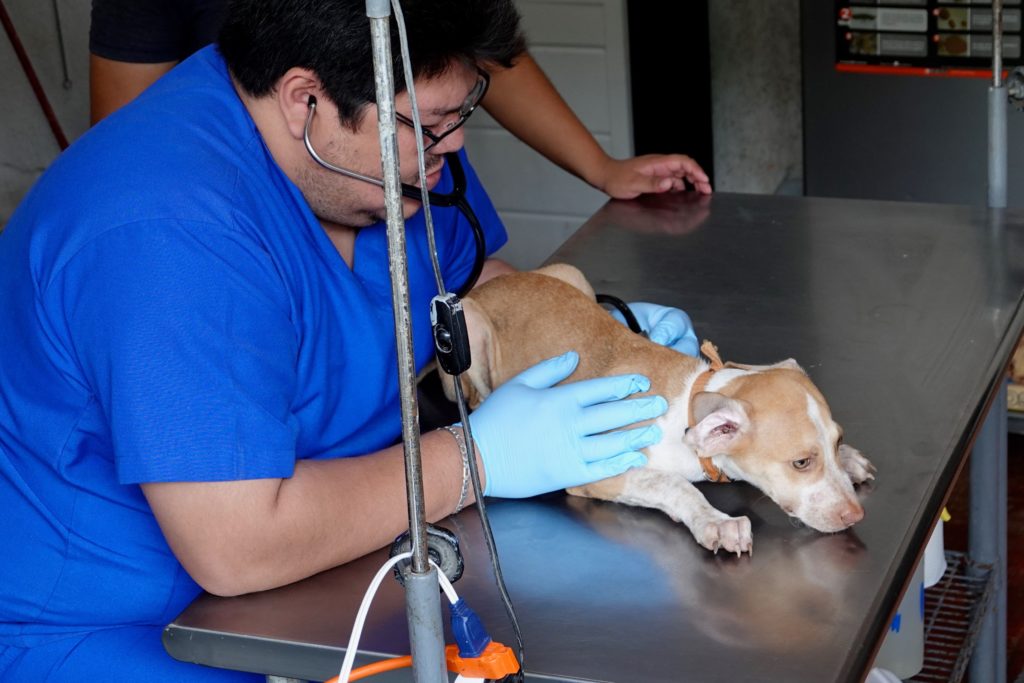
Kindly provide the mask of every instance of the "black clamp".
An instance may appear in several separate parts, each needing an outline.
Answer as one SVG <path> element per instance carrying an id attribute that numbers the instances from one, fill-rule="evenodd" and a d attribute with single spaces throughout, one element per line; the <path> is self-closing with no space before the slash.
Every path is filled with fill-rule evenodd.
<path id="1" fill-rule="evenodd" d="M 455 583 L 462 576 L 464 569 L 464 562 L 457 536 L 449 530 L 427 523 L 427 551 L 429 559 L 443 572 L 450 582 Z M 410 532 L 406 531 L 395 539 L 389 551 L 389 558 L 411 550 L 411 537 Z M 399 583 L 404 586 L 406 575 L 411 573 L 411 559 L 407 559 L 398 563 L 394 570 L 395 576 Z"/>
<path id="2" fill-rule="evenodd" d="M 465 317 L 461 302 L 456 294 L 449 294 L 433 297 L 431 308 L 431 321 L 436 355 L 440 366 L 449 375 L 458 375 L 469 369 L 471 362 L 469 339 Z"/>

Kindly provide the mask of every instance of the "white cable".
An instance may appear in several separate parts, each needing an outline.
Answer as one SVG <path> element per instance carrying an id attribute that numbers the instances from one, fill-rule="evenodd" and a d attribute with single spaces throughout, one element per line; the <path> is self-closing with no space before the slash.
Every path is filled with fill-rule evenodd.
<path id="1" fill-rule="evenodd" d="M 390 558 L 378 571 L 372 580 L 364 596 L 356 617 L 343 662 L 338 677 L 339 683 L 347 683 L 352 670 L 359 641 L 369 607 L 378 588 L 384 577 L 397 563 L 412 556 L 412 552 L 405 552 Z"/>
<path id="2" fill-rule="evenodd" d="M 383 579 L 387 574 L 398 562 L 412 557 L 412 552 L 406 552 L 396 555 L 385 562 L 371 581 L 360 605 L 352 630 L 338 678 L 339 683 L 347 683 L 352 670 L 361 634 L 370 605 Z M 458 603 L 459 598 L 447 576 L 431 559 L 427 561 L 436 569 L 439 582 L 449 600 L 453 604 Z"/>
<path id="3" fill-rule="evenodd" d="M 454 604 L 458 602 L 459 598 L 447 576 L 434 561 L 428 559 L 429 563 L 437 570 L 438 579 L 440 584 L 451 604 Z"/>

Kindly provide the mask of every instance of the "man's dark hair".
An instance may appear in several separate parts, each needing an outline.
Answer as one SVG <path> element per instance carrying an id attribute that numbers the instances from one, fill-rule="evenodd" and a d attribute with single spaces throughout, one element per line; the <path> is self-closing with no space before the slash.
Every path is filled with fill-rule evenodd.
<path id="1" fill-rule="evenodd" d="M 366 104 L 376 102 L 369 28 L 365 0 L 232 0 L 217 44 L 232 74 L 247 93 L 258 97 L 270 93 L 280 77 L 293 67 L 307 68 L 316 74 L 329 98 L 338 106 L 341 121 L 354 129 Z M 511 0 L 403 0 L 402 5 L 415 79 L 441 76 L 455 61 L 484 67 L 493 63 L 507 68 L 526 48 L 519 26 L 519 15 Z M 396 92 L 405 91 L 396 23 L 392 16 L 391 27 Z"/>

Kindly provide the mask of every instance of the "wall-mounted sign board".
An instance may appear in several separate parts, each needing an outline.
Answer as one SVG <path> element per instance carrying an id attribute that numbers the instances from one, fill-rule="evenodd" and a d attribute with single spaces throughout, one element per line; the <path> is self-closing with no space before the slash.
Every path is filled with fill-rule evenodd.
<path id="1" fill-rule="evenodd" d="M 965 76 L 985 76 L 990 73 L 993 50 L 993 12 L 991 2 L 960 0 L 861 0 L 857 2 L 837 0 L 835 4 L 836 62 L 837 70 L 932 75 Z M 1003 59 L 1006 66 L 1023 65 L 1022 40 L 1024 26 L 1022 0 L 1003 0 Z"/>

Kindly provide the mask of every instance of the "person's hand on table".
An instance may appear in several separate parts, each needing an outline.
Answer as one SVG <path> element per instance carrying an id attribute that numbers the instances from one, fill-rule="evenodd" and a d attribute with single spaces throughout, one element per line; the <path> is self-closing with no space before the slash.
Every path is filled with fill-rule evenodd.
<path id="1" fill-rule="evenodd" d="M 646 457 L 638 451 L 661 440 L 661 429 L 653 425 L 622 429 L 639 421 L 656 418 L 667 410 L 667 402 L 660 395 L 629 399 L 631 395 L 648 391 L 650 381 L 640 374 L 590 379 L 553 386 L 571 375 L 580 360 L 575 352 L 568 352 L 527 369 L 498 388 L 470 416 L 470 426 L 485 471 L 485 495 L 512 498 L 529 497 L 614 476 L 646 463 Z"/>
<path id="2" fill-rule="evenodd" d="M 656 343 L 694 357 L 699 356 L 699 343 L 689 316 L 681 309 L 643 302 L 634 302 L 628 304 L 641 329 L 647 333 L 650 340 Z M 621 324 L 626 324 L 624 316 L 618 310 L 613 310 L 612 314 Z"/>
<path id="3" fill-rule="evenodd" d="M 632 199 L 642 194 L 685 190 L 685 182 L 689 182 L 699 194 L 710 194 L 712 190 L 709 178 L 697 162 L 688 156 L 680 154 L 652 154 L 620 160 L 608 157 L 596 186 L 614 199 Z"/>

